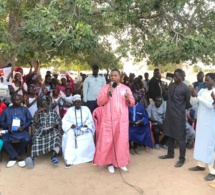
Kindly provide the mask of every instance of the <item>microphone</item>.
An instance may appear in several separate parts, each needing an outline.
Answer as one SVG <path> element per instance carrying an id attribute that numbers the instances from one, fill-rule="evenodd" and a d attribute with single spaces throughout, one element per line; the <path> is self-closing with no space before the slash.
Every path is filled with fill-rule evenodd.
<path id="1" fill-rule="evenodd" d="M 112 81 L 111 80 L 110 85 L 112 88 L 116 88 L 117 84 L 118 83 Z M 109 96 L 112 97 L 112 93 L 110 92 L 109 91 Z"/>

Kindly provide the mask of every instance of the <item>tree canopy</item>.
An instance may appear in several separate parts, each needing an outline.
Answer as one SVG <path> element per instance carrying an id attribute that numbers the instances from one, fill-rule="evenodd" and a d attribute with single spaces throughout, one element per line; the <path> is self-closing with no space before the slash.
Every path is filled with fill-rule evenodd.
<path id="1" fill-rule="evenodd" d="M 215 57 L 215 16 L 213 0 L 104 0 L 37 0 L 33 1 L 27 0 L 0 0 L 0 65 L 2 66 L 9 62 L 20 64 L 25 64 L 32 59 L 39 59 L 46 64 L 59 66 L 63 64 L 78 70 L 86 69 L 95 62 L 103 68 L 121 68 L 120 57 L 125 56 L 129 53 L 139 60 L 147 57 L 149 64 L 160 65 L 164 65 L 170 63 L 179 63 L 182 61 L 192 60 L 194 62 L 201 60 L 206 63 L 214 63 Z M 103 37 L 108 37 L 110 35 L 115 38 L 108 41 Z M 111 44 L 117 44 L 117 49 L 113 50 Z"/>

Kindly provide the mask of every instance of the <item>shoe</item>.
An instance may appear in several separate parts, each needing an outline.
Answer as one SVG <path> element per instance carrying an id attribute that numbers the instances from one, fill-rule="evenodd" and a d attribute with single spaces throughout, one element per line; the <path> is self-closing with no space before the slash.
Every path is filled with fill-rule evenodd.
<path id="1" fill-rule="evenodd" d="M 58 166 L 58 160 L 54 155 L 51 159 L 52 163 L 54 166 Z"/>
<path id="2" fill-rule="evenodd" d="M 175 157 L 170 155 L 165 155 L 163 156 L 159 156 L 160 159 L 171 159 Z"/>
<path id="3" fill-rule="evenodd" d="M 197 167 L 192 167 L 187 170 L 194 171 L 205 171 L 205 167 L 195 166 Z"/>
<path id="4" fill-rule="evenodd" d="M 18 166 L 22 168 L 26 166 L 26 162 L 24 160 L 22 161 L 18 161 Z"/>
<path id="5" fill-rule="evenodd" d="M 97 166 L 93 161 L 92 160 L 92 165 Z"/>
<path id="6" fill-rule="evenodd" d="M 135 155 L 135 152 L 133 148 L 130 148 L 129 150 L 130 154 Z"/>
<path id="7" fill-rule="evenodd" d="M 164 149 L 168 149 L 168 146 L 166 145 L 162 145 L 160 146 Z"/>
<path id="8" fill-rule="evenodd" d="M 114 167 L 115 166 L 112 165 L 108 166 L 108 170 L 110 173 L 114 173 L 115 171 Z"/>
<path id="9" fill-rule="evenodd" d="M 204 176 L 204 180 L 207 181 L 211 181 L 215 179 L 215 175 L 209 173 L 205 178 Z"/>
<path id="10" fill-rule="evenodd" d="M 17 161 L 15 160 L 12 160 L 8 161 L 8 162 L 6 166 L 8 168 L 9 168 L 15 165 Z"/>
<path id="11" fill-rule="evenodd" d="M 175 168 L 176 166 L 178 168 L 183 166 L 185 162 L 185 159 L 181 159 L 175 164 Z"/>
<path id="12" fill-rule="evenodd" d="M 27 157 L 25 160 L 26 166 L 27 164 L 28 169 L 33 169 L 34 167 L 34 162 L 32 158 L 31 157 Z"/>
<path id="13" fill-rule="evenodd" d="M 71 164 L 66 164 L 65 168 L 67 168 L 67 169 L 71 167 Z"/>
<path id="14" fill-rule="evenodd" d="M 124 166 L 122 167 L 119 168 L 124 171 L 128 171 L 126 166 Z"/>
<path id="15" fill-rule="evenodd" d="M 155 147 L 153 148 L 158 149 L 160 148 L 159 144 L 155 144 Z"/>
<path id="16" fill-rule="evenodd" d="M 136 147 L 134 150 L 135 154 L 139 155 L 141 154 L 137 151 Z"/>

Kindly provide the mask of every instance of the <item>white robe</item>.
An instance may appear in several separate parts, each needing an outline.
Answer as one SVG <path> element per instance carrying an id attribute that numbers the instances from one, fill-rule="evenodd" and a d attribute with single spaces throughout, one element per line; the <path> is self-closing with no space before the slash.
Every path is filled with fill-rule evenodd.
<path id="1" fill-rule="evenodd" d="M 88 107 L 84 106 L 81 106 L 82 114 L 82 121 L 84 125 L 87 125 L 90 130 L 87 130 L 84 134 L 77 137 L 77 148 L 75 148 L 75 137 L 73 129 L 71 127 L 73 124 L 76 125 L 75 111 L 75 107 L 73 106 L 68 109 L 62 120 L 62 128 L 64 132 L 63 138 L 62 141 L 62 145 L 63 157 L 66 164 L 78 164 L 92 161 L 94 156 L 95 150 L 94 137 L 93 137 L 95 130 L 95 128 L 93 120 L 92 115 Z M 81 114 L 80 110 L 76 110 L 78 126 L 82 125 L 81 124 Z"/>
<path id="2" fill-rule="evenodd" d="M 215 145 L 215 109 L 213 105 L 212 106 L 213 100 L 211 96 L 212 91 L 214 91 L 215 93 L 215 89 L 210 90 L 206 89 L 201 89 L 198 94 L 198 98 L 199 104 L 197 116 L 196 137 L 194 151 L 194 159 L 205 163 L 208 164 L 214 163 Z"/>

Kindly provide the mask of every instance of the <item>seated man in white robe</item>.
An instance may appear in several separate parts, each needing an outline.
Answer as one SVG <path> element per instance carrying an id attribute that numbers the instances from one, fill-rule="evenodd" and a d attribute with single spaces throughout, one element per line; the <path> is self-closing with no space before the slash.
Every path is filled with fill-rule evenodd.
<path id="1" fill-rule="evenodd" d="M 95 153 L 94 136 L 95 128 L 93 120 L 92 115 L 88 107 L 84 106 L 81 106 L 81 96 L 77 94 L 73 96 L 73 100 L 74 106 L 69 108 L 64 116 L 62 120 L 62 128 L 64 132 L 63 138 L 62 141 L 62 145 L 63 157 L 66 164 L 66 168 L 71 168 L 69 167 L 73 164 L 78 164 L 92 161 Z"/>

